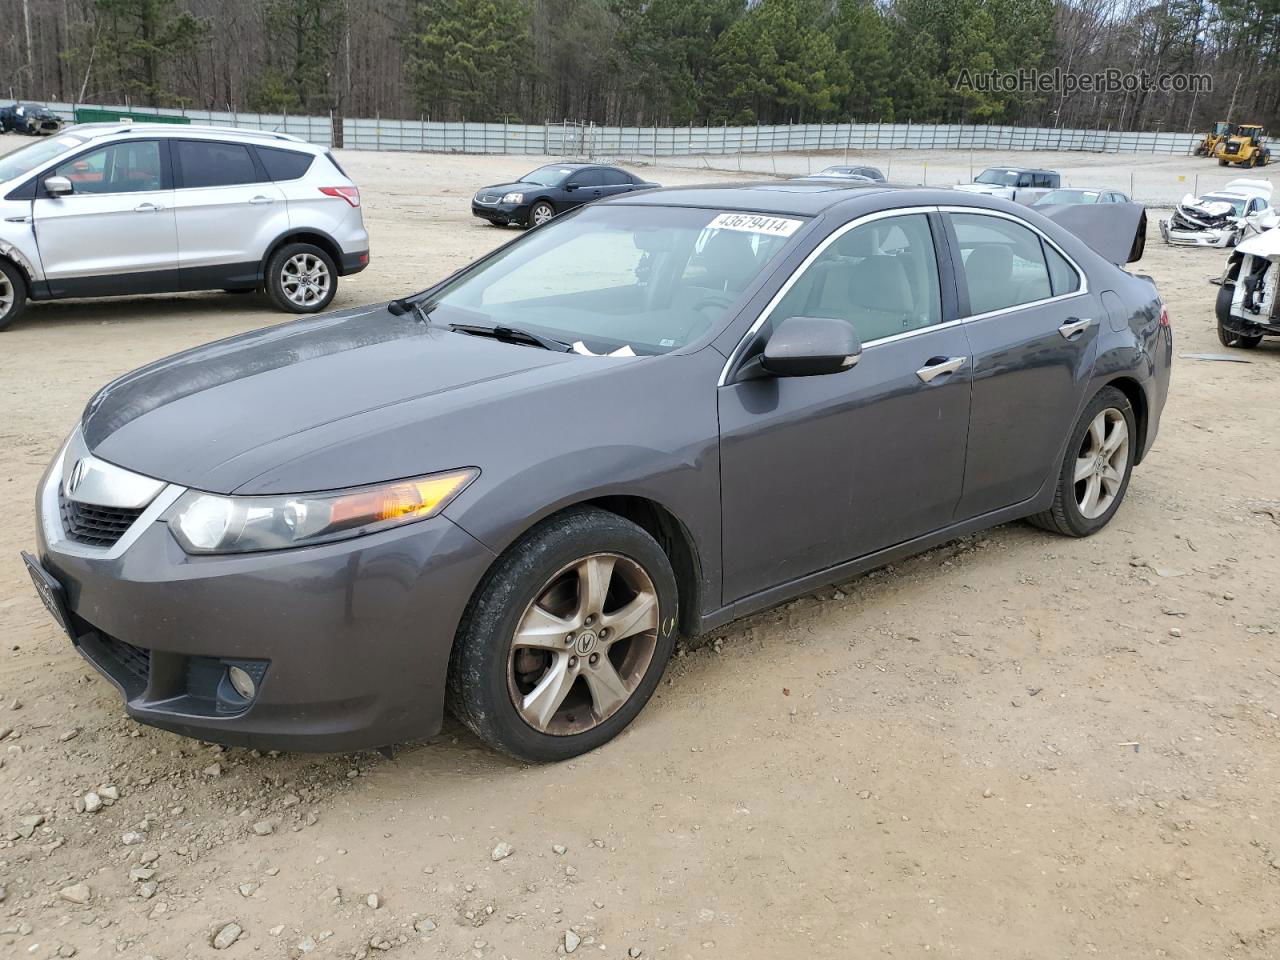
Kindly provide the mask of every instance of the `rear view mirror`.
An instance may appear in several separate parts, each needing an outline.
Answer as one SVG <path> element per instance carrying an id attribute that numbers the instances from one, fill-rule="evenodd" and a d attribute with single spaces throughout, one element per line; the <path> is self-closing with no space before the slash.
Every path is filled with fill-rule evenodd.
<path id="1" fill-rule="evenodd" d="M 841 372 L 855 365 L 861 354 L 861 344 L 852 326 L 846 321 L 832 318 L 795 316 L 783 320 L 770 337 L 760 358 L 760 367 L 765 373 L 778 377 L 799 377 L 823 375 Z"/>
<path id="2" fill-rule="evenodd" d="M 73 193 L 73 185 L 68 178 L 61 176 L 52 176 L 44 179 L 44 185 L 46 192 L 52 196 L 61 196 Z"/>

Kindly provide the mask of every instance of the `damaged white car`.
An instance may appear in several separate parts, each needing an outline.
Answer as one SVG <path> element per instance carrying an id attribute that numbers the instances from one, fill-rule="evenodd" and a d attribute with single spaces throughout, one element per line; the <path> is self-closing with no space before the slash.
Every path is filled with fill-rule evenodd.
<path id="1" fill-rule="evenodd" d="M 1250 349 L 1258 346 L 1264 336 L 1280 336 L 1280 229 L 1273 229 L 1243 241 L 1230 256 L 1216 300 L 1216 313 L 1219 339 L 1224 346 Z"/>
<path id="2" fill-rule="evenodd" d="M 1271 205 L 1272 186 L 1269 181 L 1260 179 L 1238 179 L 1230 182 L 1222 189 L 1197 197 L 1187 194 L 1177 206 L 1170 218 L 1159 222 L 1161 234 L 1167 244 L 1224 248 L 1234 246 L 1250 236 L 1258 234 L 1277 225 L 1280 221 Z"/>

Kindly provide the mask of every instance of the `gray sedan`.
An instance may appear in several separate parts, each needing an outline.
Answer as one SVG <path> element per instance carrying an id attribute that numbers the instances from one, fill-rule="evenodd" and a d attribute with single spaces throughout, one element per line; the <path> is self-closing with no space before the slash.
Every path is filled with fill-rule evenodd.
<path id="1" fill-rule="evenodd" d="M 1126 253 L 1099 250 L 1029 208 L 978 194 L 823 183 L 671 188 L 600 201 L 536 228 L 419 295 L 244 334 L 155 363 L 114 381 L 94 397 L 40 484 L 36 556 L 26 557 L 37 589 L 80 653 L 119 687 L 131 717 L 194 737 L 264 748 L 342 750 L 385 745 L 435 734 L 447 706 L 485 742 L 524 760 L 560 760 L 601 745 L 627 727 L 654 692 L 677 640 L 981 528 L 1025 517 L 1059 535 L 1086 536 L 1104 527 L 1120 507 L 1133 470 L 1152 446 L 1169 385 L 1172 332 L 1152 281 L 1121 269 Z"/>

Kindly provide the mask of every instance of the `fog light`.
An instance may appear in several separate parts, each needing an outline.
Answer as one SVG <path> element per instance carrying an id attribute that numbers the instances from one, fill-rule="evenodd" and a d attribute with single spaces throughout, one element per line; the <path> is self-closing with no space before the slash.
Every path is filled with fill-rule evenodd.
<path id="1" fill-rule="evenodd" d="M 252 677 L 243 669 L 237 666 L 230 666 L 228 670 L 228 678 L 235 691 L 246 700 L 252 700 L 256 693 L 256 686 Z"/>

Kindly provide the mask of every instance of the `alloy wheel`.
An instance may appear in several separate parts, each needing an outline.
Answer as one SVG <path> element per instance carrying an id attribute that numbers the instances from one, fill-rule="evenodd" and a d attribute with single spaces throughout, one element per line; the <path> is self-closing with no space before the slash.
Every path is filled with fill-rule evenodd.
<path id="1" fill-rule="evenodd" d="M 285 295 L 290 301 L 299 306 L 308 307 L 322 301 L 328 293 L 331 281 L 330 271 L 322 259 L 310 253 L 299 253 L 287 260 L 281 270 L 281 285 Z"/>
<path id="2" fill-rule="evenodd" d="M 553 218 L 554 212 L 549 205 L 543 203 L 535 205 L 531 213 L 532 219 L 535 226 L 543 224 Z"/>
<path id="3" fill-rule="evenodd" d="M 1084 518 L 1092 520 L 1105 514 L 1120 493 L 1128 466 L 1129 432 L 1126 420 L 1122 412 L 1115 408 L 1109 407 L 1099 412 L 1090 423 L 1078 452 L 1073 476 L 1076 506 Z"/>
<path id="4" fill-rule="evenodd" d="M 658 595 L 652 579 L 640 564 L 617 553 L 597 553 L 568 564 L 547 580 L 524 612 L 513 635 L 508 662 L 508 692 L 518 713 L 532 728 L 558 737 L 586 732 L 608 719 L 630 699 L 647 673 L 656 648 L 660 618 Z"/>
<path id="5" fill-rule="evenodd" d="M 3 319 L 13 307 L 16 299 L 16 293 L 13 284 L 4 273 L 0 270 L 0 319 Z"/>

